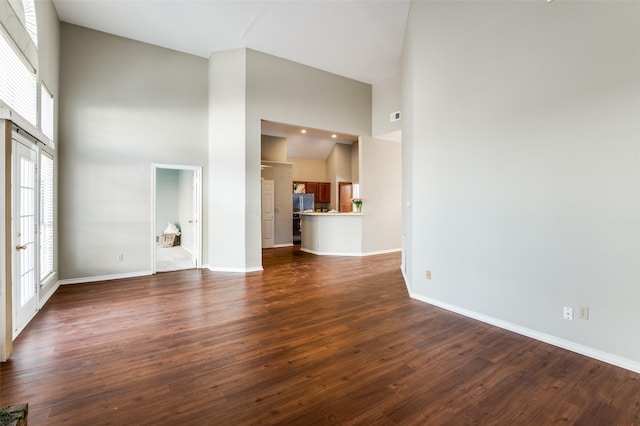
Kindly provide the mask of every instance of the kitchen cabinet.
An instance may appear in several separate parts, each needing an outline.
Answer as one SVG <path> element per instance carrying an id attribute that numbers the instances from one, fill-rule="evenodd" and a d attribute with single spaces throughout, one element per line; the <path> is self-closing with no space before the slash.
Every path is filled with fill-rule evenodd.
<path id="1" fill-rule="evenodd" d="M 317 201 L 317 202 L 324 203 L 330 203 L 331 199 L 331 183 L 325 182 L 321 182 L 323 183 L 318 183 L 318 191 L 316 195 Z"/>
<path id="2" fill-rule="evenodd" d="M 315 196 L 315 201 L 318 202 L 318 183 L 314 182 L 307 182 L 305 188 L 306 186 L 306 193 L 309 194 L 314 194 Z"/>
<path id="3" fill-rule="evenodd" d="M 314 201 L 317 203 L 330 203 L 331 199 L 331 183 L 327 182 L 313 182 L 293 181 L 295 191 L 296 186 L 301 184 L 304 185 L 304 193 L 309 194 L 314 194 Z"/>

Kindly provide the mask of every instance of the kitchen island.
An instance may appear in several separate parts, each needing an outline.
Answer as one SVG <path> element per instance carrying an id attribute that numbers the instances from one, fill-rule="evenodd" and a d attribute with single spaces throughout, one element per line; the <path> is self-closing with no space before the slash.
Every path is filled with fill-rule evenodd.
<path id="1" fill-rule="evenodd" d="M 301 251 L 307 252 L 318 255 L 359 256 L 363 256 L 362 243 L 362 213 L 332 213 L 300 212 L 301 228 Z"/>

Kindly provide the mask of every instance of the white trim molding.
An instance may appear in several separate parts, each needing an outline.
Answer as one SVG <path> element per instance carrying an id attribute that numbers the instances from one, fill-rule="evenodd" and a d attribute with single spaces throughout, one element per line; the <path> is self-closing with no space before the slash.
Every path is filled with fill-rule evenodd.
<path id="1" fill-rule="evenodd" d="M 152 275 L 152 271 L 139 271 L 141 272 L 136 272 L 115 274 L 98 276 L 67 279 L 58 280 L 57 285 L 62 285 L 77 284 L 97 282 L 104 281 L 116 280 L 128 278 L 132 278 Z"/>
<path id="2" fill-rule="evenodd" d="M 338 252 L 325 252 L 317 251 L 305 248 L 301 248 L 300 251 L 306 252 L 312 254 L 320 256 L 340 256 L 359 257 L 363 257 L 376 255 L 385 254 L 396 252 L 400 252 L 401 248 L 384 250 L 369 252 L 364 252 L 358 253 L 348 252 L 344 253 Z"/>
<path id="3" fill-rule="evenodd" d="M 640 373 L 640 363 L 635 361 L 577 343 L 545 333 L 524 327 L 483 314 L 469 310 L 414 293 L 410 293 L 410 297 L 414 299 L 488 324 L 540 341 L 595 359 L 638 373 Z"/>
<path id="4" fill-rule="evenodd" d="M 208 269 L 213 272 L 225 272 L 240 273 L 261 272 L 264 270 L 262 266 L 251 267 L 245 268 L 221 267 L 213 267 L 209 266 Z"/>
<path id="5" fill-rule="evenodd" d="M 61 282 L 57 281 L 47 289 L 46 293 L 42 296 L 39 302 L 39 308 L 40 310 L 44 306 L 59 287 Z"/>

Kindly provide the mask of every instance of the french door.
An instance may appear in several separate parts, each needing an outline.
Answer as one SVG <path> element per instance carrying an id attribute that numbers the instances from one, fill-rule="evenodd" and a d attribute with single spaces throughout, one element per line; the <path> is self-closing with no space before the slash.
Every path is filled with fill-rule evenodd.
<path id="1" fill-rule="evenodd" d="M 36 228 L 37 212 L 36 197 L 37 193 L 36 166 L 37 152 L 29 145 L 13 139 L 13 168 L 12 187 L 13 195 L 12 229 L 13 237 L 12 242 L 13 250 L 13 339 L 17 336 L 35 314 L 37 309 L 36 249 Z"/>

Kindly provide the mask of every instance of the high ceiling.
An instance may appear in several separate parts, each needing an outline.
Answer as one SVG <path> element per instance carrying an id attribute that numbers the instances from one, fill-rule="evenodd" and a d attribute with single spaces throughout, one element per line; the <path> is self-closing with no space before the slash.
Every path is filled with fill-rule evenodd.
<path id="1" fill-rule="evenodd" d="M 410 0 L 290 0 L 286 1 L 180 0 L 53 0 L 61 21 L 207 58 L 215 51 L 246 47 L 287 59 L 367 83 L 376 83 L 399 71 L 401 52 Z"/>
<path id="2" fill-rule="evenodd" d="M 349 145 L 358 140 L 357 136 L 304 127 L 290 125 L 262 120 L 261 127 L 261 134 L 276 137 L 282 137 L 287 139 L 287 157 L 298 157 L 320 159 L 325 160 L 328 156 L 336 143 L 349 144 Z"/>

